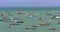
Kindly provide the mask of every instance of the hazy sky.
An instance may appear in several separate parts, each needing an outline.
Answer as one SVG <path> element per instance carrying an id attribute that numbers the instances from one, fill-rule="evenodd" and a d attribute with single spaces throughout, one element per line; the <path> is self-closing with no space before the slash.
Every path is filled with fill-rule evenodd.
<path id="1" fill-rule="evenodd" d="M 56 6 L 60 6 L 60 0 L 0 0 L 0 7 L 45 7 Z"/>

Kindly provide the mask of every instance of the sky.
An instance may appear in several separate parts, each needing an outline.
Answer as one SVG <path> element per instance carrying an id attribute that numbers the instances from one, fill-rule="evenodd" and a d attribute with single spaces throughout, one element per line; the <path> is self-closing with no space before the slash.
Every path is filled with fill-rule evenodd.
<path id="1" fill-rule="evenodd" d="M 60 0 L 0 0 L 0 7 L 57 7 L 58 6 L 59 8 L 60 4 Z"/>

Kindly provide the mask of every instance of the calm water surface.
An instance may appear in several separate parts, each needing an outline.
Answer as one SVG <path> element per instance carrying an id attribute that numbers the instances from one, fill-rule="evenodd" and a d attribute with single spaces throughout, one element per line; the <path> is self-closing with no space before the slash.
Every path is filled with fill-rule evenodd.
<path id="1" fill-rule="evenodd" d="M 53 8 L 49 7 L 51 8 L 47 7 L 49 8 L 42 8 L 38 7 L 40 8 L 35 7 L 33 8 L 0 8 L 0 12 L 7 12 L 5 13 L 9 12 L 14 16 L 7 16 L 9 17 L 13 18 L 11 17 L 17 17 L 23 19 L 24 23 L 23 23 L 20 25 L 13 26 L 10 28 L 5 28 L 9 26 L 9 22 L 4 22 L 0 21 L 0 32 L 60 32 L 60 25 L 56 24 L 59 22 L 60 22 L 60 19 L 52 19 L 50 18 L 54 15 L 56 15 L 60 12 L 60 8 L 55 7 Z M 27 30 L 24 28 L 28 27 L 32 27 L 30 26 L 34 25 L 38 26 L 36 30 Z M 51 21 L 51 24 L 48 26 L 39 26 L 39 24 L 45 22 L 49 22 L 47 21 Z M 32 12 L 34 15 L 38 15 L 36 17 L 30 18 L 26 18 L 26 16 L 30 13 Z M 26 13 L 24 14 L 17 14 L 18 11 L 22 11 Z M 46 18 L 46 20 L 40 20 L 37 18 L 42 17 Z M 51 16 L 47 16 L 46 13 L 51 13 L 53 15 Z M 48 30 L 48 28 L 56 28 L 56 30 Z M 1 16 L 0 19 L 2 18 Z"/>

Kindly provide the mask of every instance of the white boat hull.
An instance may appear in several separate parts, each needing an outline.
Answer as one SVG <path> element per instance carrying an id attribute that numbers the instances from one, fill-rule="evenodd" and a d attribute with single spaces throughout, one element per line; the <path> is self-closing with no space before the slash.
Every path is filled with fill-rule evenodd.
<path id="1" fill-rule="evenodd" d="M 60 18 L 60 17 L 56 17 L 56 18 Z"/>

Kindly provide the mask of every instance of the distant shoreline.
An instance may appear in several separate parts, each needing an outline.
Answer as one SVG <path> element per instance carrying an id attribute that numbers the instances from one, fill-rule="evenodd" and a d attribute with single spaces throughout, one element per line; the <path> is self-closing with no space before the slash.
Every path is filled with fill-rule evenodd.
<path id="1" fill-rule="evenodd" d="M 58 7 L 0 7 L 1 8 L 60 8 L 60 6 Z"/>

